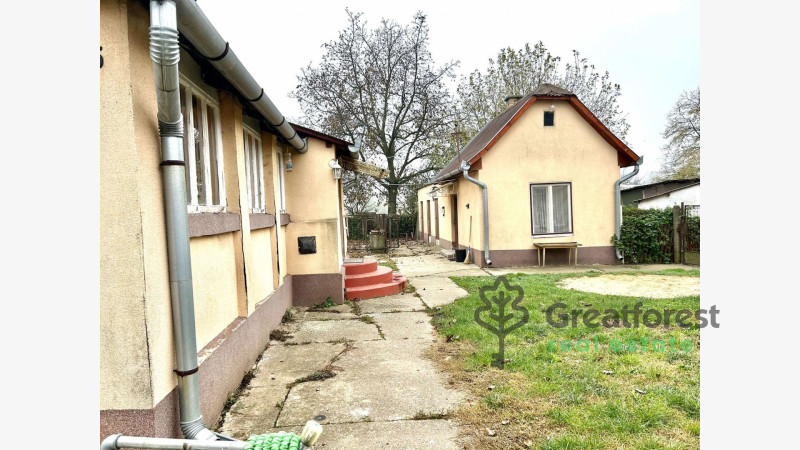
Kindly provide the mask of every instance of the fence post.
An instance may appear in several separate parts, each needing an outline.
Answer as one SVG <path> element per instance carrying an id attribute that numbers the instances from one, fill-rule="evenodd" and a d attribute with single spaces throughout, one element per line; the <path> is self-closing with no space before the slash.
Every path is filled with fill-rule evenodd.
<path id="1" fill-rule="evenodd" d="M 681 261 L 680 252 L 681 254 L 681 246 L 679 228 L 680 223 L 681 219 L 681 210 L 680 206 L 675 205 L 673 208 L 673 263 L 680 263 Z"/>

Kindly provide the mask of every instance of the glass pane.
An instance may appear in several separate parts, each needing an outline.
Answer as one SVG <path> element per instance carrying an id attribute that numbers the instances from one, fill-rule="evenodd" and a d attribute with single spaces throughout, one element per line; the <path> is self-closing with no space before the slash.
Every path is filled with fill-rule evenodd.
<path id="1" fill-rule="evenodd" d="M 198 200 L 198 204 L 206 206 L 207 202 L 205 191 L 205 183 L 204 156 L 203 147 L 204 135 L 202 123 L 202 110 L 199 99 L 194 95 L 192 96 L 193 120 L 193 128 L 195 143 L 194 147 L 195 157 L 195 167 L 197 184 Z"/>
<path id="2" fill-rule="evenodd" d="M 220 174 L 219 175 L 218 159 L 217 136 L 217 132 L 216 128 L 217 122 L 216 110 L 209 105 L 207 108 L 208 128 L 208 137 L 210 156 L 210 178 L 212 198 L 212 205 L 221 205 L 219 182 Z"/>
<path id="3" fill-rule="evenodd" d="M 547 200 L 548 196 L 548 186 L 532 186 L 532 207 L 534 227 L 534 234 L 548 233 L 548 223 L 550 215 L 549 213 Z"/>
<path id="4" fill-rule="evenodd" d="M 248 160 L 249 164 L 247 168 L 248 170 L 249 182 L 248 187 L 250 203 L 250 207 L 254 209 L 256 208 L 257 196 L 257 182 L 254 139 L 253 139 L 252 135 L 247 134 L 248 146 Z"/>
<path id="5" fill-rule="evenodd" d="M 571 221 L 569 211 L 569 185 L 552 185 L 553 207 L 553 222 L 554 220 L 553 232 L 558 233 L 566 233 L 571 231 Z"/>
<path id="6" fill-rule="evenodd" d="M 184 154 L 183 156 L 185 164 L 189 162 L 188 153 L 188 132 L 191 128 L 190 119 L 187 115 L 186 107 L 187 91 L 185 87 L 181 85 L 179 90 L 180 94 L 180 99 L 181 113 L 183 117 L 183 148 Z M 184 166 L 187 205 L 191 203 L 190 184 L 189 173 L 186 166 Z"/>

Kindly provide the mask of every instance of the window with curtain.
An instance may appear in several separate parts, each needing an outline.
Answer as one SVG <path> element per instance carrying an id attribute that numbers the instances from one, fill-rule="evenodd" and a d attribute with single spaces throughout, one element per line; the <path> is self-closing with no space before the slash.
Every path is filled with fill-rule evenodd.
<path id="1" fill-rule="evenodd" d="M 530 184 L 530 190 L 532 234 L 536 235 L 572 233 L 571 187 L 571 183 L 555 183 L 551 184 Z"/>

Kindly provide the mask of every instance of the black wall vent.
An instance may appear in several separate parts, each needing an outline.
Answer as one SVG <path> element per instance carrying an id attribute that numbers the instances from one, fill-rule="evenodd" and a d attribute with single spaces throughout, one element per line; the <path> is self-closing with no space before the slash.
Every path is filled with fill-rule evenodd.
<path id="1" fill-rule="evenodd" d="M 298 249 L 300 254 L 316 254 L 316 241 L 315 236 L 306 236 L 304 237 L 298 237 Z"/>

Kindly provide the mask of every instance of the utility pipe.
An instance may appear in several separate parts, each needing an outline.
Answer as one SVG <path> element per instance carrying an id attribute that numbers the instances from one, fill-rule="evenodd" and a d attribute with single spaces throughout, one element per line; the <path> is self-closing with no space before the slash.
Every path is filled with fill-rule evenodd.
<path id="1" fill-rule="evenodd" d="M 615 191 L 615 230 L 616 238 L 619 239 L 621 235 L 621 223 L 622 219 L 621 202 L 621 184 L 634 176 L 639 172 L 639 168 L 643 162 L 643 155 L 636 162 L 633 170 L 631 173 L 621 176 L 615 183 L 614 189 Z M 619 249 L 615 249 L 617 258 L 622 261 L 623 256 Z"/>
<path id="2" fill-rule="evenodd" d="M 158 438 L 127 436 L 120 434 L 116 434 L 108 437 L 101 443 L 101 450 L 116 450 L 125 448 L 136 449 L 184 450 L 244 450 L 249 443 L 245 441 L 203 441 L 180 439 Z"/>
<path id="3" fill-rule="evenodd" d="M 211 64 L 221 73 L 282 137 L 286 139 L 290 145 L 300 153 L 306 153 L 308 149 L 307 140 L 301 138 L 240 61 L 229 45 L 221 36 L 194 0 L 176 0 L 178 15 L 178 29 Z"/>
<path id="4" fill-rule="evenodd" d="M 161 143 L 161 167 L 164 195 L 169 277 L 176 359 L 176 371 L 178 382 L 181 430 L 188 439 L 216 440 L 217 436 L 207 428 L 203 422 L 200 404 L 197 351 L 191 270 L 190 245 L 186 199 L 185 165 L 183 147 L 183 122 L 180 105 L 178 62 L 180 57 L 175 0 L 150 0 L 150 54 L 153 65 L 158 107 L 158 120 Z"/>
<path id="5" fill-rule="evenodd" d="M 486 184 L 469 176 L 468 171 L 470 167 L 465 161 L 462 161 L 461 168 L 464 178 L 469 181 L 481 187 L 483 192 L 483 214 L 484 236 L 484 259 L 489 267 L 493 264 L 489 256 L 489 221 L 488 198 L 488 188 Z"/>

